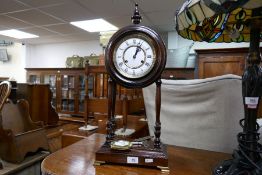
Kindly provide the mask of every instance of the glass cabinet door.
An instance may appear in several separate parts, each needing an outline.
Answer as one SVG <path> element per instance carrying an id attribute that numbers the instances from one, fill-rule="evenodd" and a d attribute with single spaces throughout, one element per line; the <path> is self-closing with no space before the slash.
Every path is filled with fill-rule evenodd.
<path id="1" fill-rule="evenodd" d="M 75 110 L 75 77 L 70 75 L 62 75 L 61 80 L 61 111 L 65 111 L 74 112 Z"/>
<path id="2" fill-rule="evenodd" d="M 38 84 L 42 83 L 41 82 L 41 80 L 40 75 L 29 75 L 28 80 L 29 83 Z"/>
<path id="3" fill-rule="evenodd" d="M 78 104 L 78 108 L 79 112 L 83 112 L 82 113 L 84 112 L 84 108 L 85 92 L 85 77 L 84 75 L 80 75 L 79 78 L 79 96 L 78 100 L 79 98 Z"/>
<path id="4" fill-rule="evenodd" d="M 49 84 L 49 85 L 52 95 L 51 105 L 54 107 L 56 107 L 56 75 L 44 75 L 44 84 Z"/>

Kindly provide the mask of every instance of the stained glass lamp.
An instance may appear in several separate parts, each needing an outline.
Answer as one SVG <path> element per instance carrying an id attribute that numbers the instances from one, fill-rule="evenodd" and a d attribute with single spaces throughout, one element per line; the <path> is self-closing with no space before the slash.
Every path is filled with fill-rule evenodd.
<path id="1" fill-rule="evenodd" d="M 184 38 L 196 41 L 217 42 L 223 42 L 227 43 L 234 42 L 250 42 L 249 53 L 247 57 L 247 64 L 242 79 L 242 89 L 245 118 L 240 120 L 240 124 L 244 130 L 237 135 L 239 145 L 237 149 L 234 151 L 232 159 L 224 161 L 213 170 L 213 175 L 262 175 L 262 159 L 261 155 L 262 151 L 262 146 L 258 143 L 259 139 L 259 133 L 258 135 L 259 126 L 256 122 L 259 104 L 262 94 L 262 68 L 259 64 L 261 63 L 261 58 L 259 45 L 262 40 L 262 0 L 190 0 L 185 2 L 181 9 L 176 14 L 176 27 L 178 34 Z"/>

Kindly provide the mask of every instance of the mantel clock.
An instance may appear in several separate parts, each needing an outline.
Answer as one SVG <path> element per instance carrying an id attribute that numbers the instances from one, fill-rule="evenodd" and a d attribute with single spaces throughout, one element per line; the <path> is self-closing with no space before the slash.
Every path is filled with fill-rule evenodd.
<path id="1" fill-rule="evenodd" d="M 96 164 L 105 163 L 110 163 L 127 164 L 157 167 L 164 171 L 168 171 L 168 162 L 166 146 L 160 142 L 161 128 L 160 118 L 161 98 L 161 74 L 165 67 L 166 61 L 166 50 L 165 45 L 160 36 L 151 28 L 139 25 L 142 19 L 139 13 L 137 4 L 136 3 L 134 14 L 132 17 L 133 25 L 127 26 L 117 31 L 111 38 L 105 51 L 105 66 L 110 77 L 108 84 L 108 117 L 106 143 L 96 152 Z M 116 125 L 114 115 L 116 95 L 116 83 L 127 88 L 142 88 L 151 85 L 152 83 L 156 83 L 156 109 L 155 136 L 154 140 L 143 140 L 127 141 L 117 138 L 114 133 Z"/>

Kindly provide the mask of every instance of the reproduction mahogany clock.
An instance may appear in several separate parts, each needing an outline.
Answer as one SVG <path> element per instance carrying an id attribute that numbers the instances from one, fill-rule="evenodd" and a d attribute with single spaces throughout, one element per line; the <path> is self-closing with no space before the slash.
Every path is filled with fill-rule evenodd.
<path id="1" fill-rule="evenodd" d="M 105 66 L 110 77 L 108 84 L 108 117 L 106 142 L 96 153 L 96 164 L 105 163 L 114 163 L 138 165 L 158 167 L 164 171 L 168 171 L 168 162 L 166 146 L 160 142 L 161 128 L 160 118 L 161 98 L 161 74 L 165 67 L 166 61 L 166 50 L 165 45 L 160 36 L 151 28 L 140 25 L 141 17 L 138 10 L 138 6 L 136 3 L 134 14 L 132 17 L 133 25 L 125 27 L 117 31 L 111 38 L 105 51 Z M 142 88 L 151 85 L 152 83 L 156 83 L 156 109 L 155 136 L 154 140 L 148 139 L 143 139 L 131 141 L 123 140 L 116 137 L 114 133 L 116 125 L 114 114 L 116 95 L 116 84 L 119 84 L 127 88 Z"/>

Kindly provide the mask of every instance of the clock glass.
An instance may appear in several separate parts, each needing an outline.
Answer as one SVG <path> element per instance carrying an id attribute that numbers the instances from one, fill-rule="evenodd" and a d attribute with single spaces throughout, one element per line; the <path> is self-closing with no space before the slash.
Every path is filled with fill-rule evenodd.
<path id="1" fill-rule="evenodd" d="M 116 45 L 115 50 L 114 48 L 113 61 L 114 65 L 119 73 L 124 76 L 131 79 L 136 78 L 140 78 L 144 76 L 150 72 L 154 66 L 154 65 L 156 61 L 156 52 L 152 44 L 152 39 L 145 35 L 141 34 L 134 34 L 125 37 L 120 40 L 119 41 Z"/>

